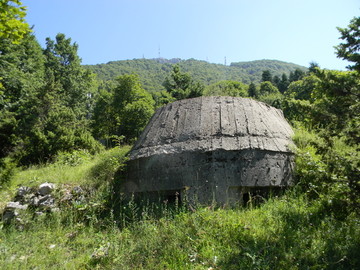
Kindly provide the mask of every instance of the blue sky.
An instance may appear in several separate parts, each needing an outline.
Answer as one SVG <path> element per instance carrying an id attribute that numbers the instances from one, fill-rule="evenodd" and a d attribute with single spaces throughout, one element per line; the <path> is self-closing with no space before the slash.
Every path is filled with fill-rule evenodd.
<path id="1" fill-rule="evenodd" d="M 359 15 L 360 7 L 360 0 L 227 0 L 81 0 L 22 0 L 23 4 L 28 7 L 27 22 L 34 27 L 35 36 L 44 47 L 46 36 L 54 39 L 57 33 L 63 33 L 79 45 L 79 54 L 83 64 L 97 64 L 112 61 L 139 58 L 155 58 L 159 56 L 166 58 L 178 58 L 187 59 L 191 58 L 224 64 L 226 56 L 226 63 L 266 59 L 274 59 L 308 66 L 310 62 L 315 61 L 323 68 L 344 70 L 348 63 L 337 58 L 333 46 L 340 43 L 337 27 L 346 27 L 352 18 Z"/>

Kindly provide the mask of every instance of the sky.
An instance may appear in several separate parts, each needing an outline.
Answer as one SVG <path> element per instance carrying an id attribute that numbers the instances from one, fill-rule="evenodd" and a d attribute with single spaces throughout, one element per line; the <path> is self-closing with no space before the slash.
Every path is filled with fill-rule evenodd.
<path id="1" fill-rule="evenodd" d="M 79 46 L 78 54 L 82 59 L 82 64 L 99 64 L 113 61 L 140 58 L 173 58 L 205 60 L 212 63 L 228 64 L 235 62 L 270 59 L 294 63 L 308 67 L 310 62 L 317 62 L 321 68 L 344 70 L 349 63 L 336 57 L 334 47 L 343 41 L 339 40 L 340 34 L 336 27 L 347 27 L 351 19 L 360 14 L 360 0 L 159 0 L 23 0 L 22 2 L 27 8 L 27 22 L 34 27 L 34 32 L 40 44 L 44 47 L 46 37 L 53 39 L 59 33 L 63 33 Z"/>

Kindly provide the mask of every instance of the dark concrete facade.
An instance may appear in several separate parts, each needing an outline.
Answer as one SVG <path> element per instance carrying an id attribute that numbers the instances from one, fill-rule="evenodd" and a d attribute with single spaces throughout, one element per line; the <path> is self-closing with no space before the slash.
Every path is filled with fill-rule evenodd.
<path id="1" fill-rule="evenodd" d="M 195 200 L 201 203 L 210 203 L 214 201 L 221 204 L 240 202 L 244 199 L 245 194 L 258 190 L 286 187 L 292 183 L 293 154 L 289 149 L 293 132 L 289 124 L 285 120 L 281 111 L 265 104 L 251 99 L 231 97 L 201 97 L 197 98 L 177 101 L 157 110 L 130 153 L 130 159 L 128 163 L 128 174 L 121 190 L 128 194 L 133 193 L 156 197 L 161 194 L 165 197 L 177 194 L 190 201 Z"/>

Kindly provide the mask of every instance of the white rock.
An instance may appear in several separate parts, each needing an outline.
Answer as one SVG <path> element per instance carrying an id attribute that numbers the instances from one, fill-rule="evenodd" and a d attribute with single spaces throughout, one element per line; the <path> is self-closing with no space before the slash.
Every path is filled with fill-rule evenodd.
<path id="1" fill-rule="evenodd" d="M 40 195 L 44 196 L 49 194 L 54 190 L 55 186 L 54 184 L 50 183 L 44 183 L 39 186 L 39 190 L 38 191 Z"/>
<path id="2" fill-rule="evenodd" d="M 7 202 L 6 209 L 12 210 L 19 209 L 20 209 L 24 210 L 27 209 L 28 205 L 23 205 L 18 202 L 9 202 L 8 204 Z"/>

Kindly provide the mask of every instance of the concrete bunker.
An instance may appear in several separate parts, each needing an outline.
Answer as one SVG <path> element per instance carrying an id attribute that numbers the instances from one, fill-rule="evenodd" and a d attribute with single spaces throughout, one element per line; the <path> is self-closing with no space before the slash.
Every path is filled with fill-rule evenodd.
<path id="1" fill-rule="evenodd" d="M 230 97 L 200 97 L 191 99 L 176 101 L 158 109 L 151 119 L 130 153 L 127 176 L 121 188 L 123 193 L 139 195 L 151 200 L 181 200 L 194 201 L 204 204 L 215 202 L 219 204 L 245 204 L 254 195 L 262 196 L 272 190 L 276 191 L 292 184 L 293 154 L 289 148 L 293 131 L 283 116 L 282 111 L 265 104 L 248 98 Z"/>

